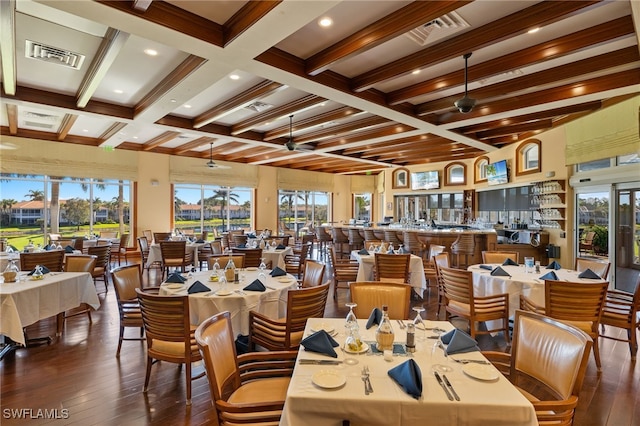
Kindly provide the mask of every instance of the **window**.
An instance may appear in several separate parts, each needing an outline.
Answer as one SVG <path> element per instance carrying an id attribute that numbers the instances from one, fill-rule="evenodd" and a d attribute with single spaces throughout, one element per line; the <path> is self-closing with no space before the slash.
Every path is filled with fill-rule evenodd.
<path id="1" fill-rule="evenodd" d="M 354 213 L 354 218 L 358 221 L 367 223 L 371 221 L 371 194 L 354 194 L 354 205 L 353 209 Z"/>
<path id="2" fill-rule="evenodd" d="M 310 223 L 318 225 L 329 221 L 329 194 L 325 192 L 285 190 L 279 190 L 279 220 L 288 228 L 293 230 L 297 233 L 300 229 Z"/>
<path id="3" fill-rule="evenodd" d="M 394 171 L 392 175 L 392 189 L 400 189 L 409 188 L 409 171 L 404 168 L 399 168 Z"/>
<path id="4" fill-rule="evenodd" d="M 252 225 L 252 198 L 253 190 L 249 188 L 236 188 L 207 185 L 176 185 L 174 191 L 174 227 L 182 232 L 200 233 L 204 230 L 214 233 L 226 232 L 231 229 L 250 229 Z"/>
<path id="5" fill-rule="evenodd" d="M 466 185 L 466 164 L 459 162 L 454 162 L 448 164 L 445 168 L 445 185 L 451 186 L 456 185 Z"/>
<path id="6" fill-rule="evenodd" d="M 131 186 L 129 181 L 103 180 L 99 179 L 39 176 L 30 176 L 14 174 L 2 174 L 2 198 L 0 205 L 0 221 L 3 231 L 1 236 L 16 248 L 21 249 L 31 240 L 34 244 L 46 244 L 50 233 L 59 234 L 65 238 L 84 237 L 104 231 L 116 231 L 120 234 L 130 232 L 131 210 Z M 8 233 L 8 228 L 15 228 Z"/>
<path id="7" fill-rule="evenodd" d="M 598 160 L 582 163 L 576 164 L 576 172 L 582 172 L 595 170 L 607 168 L 611 167 L 611 161 L 610 157 L 605 159 Z"/>
<path id="8" fill-rule="evenodd" d="M 524 175 L 533 173 L 537 173 L 541 171 L 541 142 L 536 139 L 530 139 L 520 144 L 516 150 L 516 176 Z"/>
<path id="9" fill-rule="evenodd" d="M 474 165 L 474 183 L 487 182 L 487 169 L 490 159 L 486 156 L 480 156 L 475 160 Z"/>

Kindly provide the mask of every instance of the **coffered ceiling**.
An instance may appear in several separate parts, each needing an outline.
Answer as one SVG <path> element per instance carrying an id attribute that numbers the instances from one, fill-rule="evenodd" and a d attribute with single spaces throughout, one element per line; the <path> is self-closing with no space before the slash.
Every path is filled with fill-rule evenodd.
<path id="1" fill-rule="evenodd" d="M 232 167 L 234 162 L 336 173 L 362 173 L 393 167 L 472 158 L 522 140 L 640 93 L 640 1 L 431 1 L 337 0 L 231 1 L 147 0 L 125 1 L 1 0 L 0 54 L 2 62 L 2 95 L 1 134 L 51 141 L 201 158 Z M 464 54 L 469 53 L 468 96 L 477 100 L 472 112 L 462 113 L 453 105 L 465 92 Z M 323 17 L 333 21 L 329 27 L 319 25 Z M 11 149 L 5 141 L 0 148 Z"/>

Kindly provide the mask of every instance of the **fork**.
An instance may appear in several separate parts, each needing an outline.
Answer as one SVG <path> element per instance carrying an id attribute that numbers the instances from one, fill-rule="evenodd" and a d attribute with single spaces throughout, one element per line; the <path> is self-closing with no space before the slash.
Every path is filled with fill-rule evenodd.
<path id="1" fill-rule="evenodd" d="M 361 373 L 361 378 L 364 384 L 365 394 L 365 395 L 369 395 L 369 389 L 367 385 L 368 375 L 368 374 L 363 366 Z"/>

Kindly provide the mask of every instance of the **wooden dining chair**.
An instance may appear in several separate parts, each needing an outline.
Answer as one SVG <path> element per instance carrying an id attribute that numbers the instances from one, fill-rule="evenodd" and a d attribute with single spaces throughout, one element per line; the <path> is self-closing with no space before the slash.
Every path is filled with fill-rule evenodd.
<path id="1" fill-rule="evenodd" d="M 315 287 L 323 283 L 324 274 L 326 266 L 325 264 L 309 259 L 305 259 L 305 265 L 303 275 L 300 284 L 301 288 Z"/>
<path id="2" fill-rule="evenodd" d="M 308 244 L 301 246 L 301 250 L 298 254 L 294 254 L 286 255 L 284 260 L 285 264 L 285 268 L 287 273 L 294 275 L 299 279 L 301 279 L 304 272 L 305 260 L 306 262 L 311 245 L 309 242 Z"/>
<path id="3" fill-rule="evenodd" d="M 448 252 L 443 252 L 434 256 L 433 259 L 434 265 L 436 272 L 437 290 L 438 300 L 436 316 L 436 319 L 438 319 L 441 311 L 445 304 L 444 300 L 445 296 L 444 287 L 444 281 L 439 269 L 444 267 L 449 268 L 450 266 L 450 258 Z"/>
<path id="4" fill-rule="evenodd" d="M 575 409 L 586 372 L 589 354 L 593 340 L 585 333 L 577 328 L 543 315 L 517 310 L 515 316 L 511 353 L 488 351 L 482 352 L 521 392 L 533 404 L 539 425 L 572 425 Z"/>
<path id="5" fill-rule="evenodd" d="M 608 289 L 602 312 L 601 321 L 601 337 L 628 343 L 632 362 L 635 361 L 638 348 L 638 343 L 637 334 L 640 330 L 640 276 L 636 282 L 635 293 L 630 293 L 620 290 Z M 609 334 L 605 334 L 606 326 L 620 328 L 626 331 L 627 338 L 617 337 Z"/>
<path id="6" fill-rule="evenodd" d="M 115 252 L 118 266 L 120 266 L 122 258 L 126 263 L 128 260 L 128 256 L 133 249 L 129 247 L 130 233 L 123 233 L 120 238 L 119 242 L 112 245 L 112 253 Z"/>
<path id="7" fill-rule="evenodd" d="M 274 319 L 255 311 L 250 311 L 249 322 L 250 326 L 249 337 L 249 350 L 254 351 L 257 345 L 271 351 L 280 350 L 295 350 L 299 347 L 308 318 L 323 318 L 330 285 L 329 282 L 313 287 L 289 290 L 287 294 L 287 310 L 285 318 Z"/>
<path id="8" fill-rule="evenodd" d="M 140 252 L 141 256 L 141 260 L 142 270 L 147 270 L 147 272 L 152 268 L 154 268 L 162 270 L 162 265 L 160 261 L 156 261 L 151 264 L 148 264 L 149 252 L 150 251 L 149 242 L 147 236 L 137 237 Z"/>
<path id="9" fill-rule="evenodd" d="M 216 411 L 217 419 L 216 424 L 225 425 L 239 424 L 264 425 L 278 425 L 298 352 L 292 351 L 254 352 L 238 355 L 235 346 L 230 314 L 226 311 L 205 320 L 195 331 L 195 339 L 202 355 L 208 380 L 211 399 Z"/>
<path id="10" fill-rule="evenodd" d="M 153 235 L 153 242 L 157 244 L 158 244 L 162 241 L 167 241 L 171 239 L 171 232 L 154 232 Z"/>
<path id="11" fill-rule="evenodd" d="M 583 272 L 590 269 L 604 280 L 607 279 L 610 267 L 610 262 L 592 259 L 587 258 L 577 257 L 575 263 L 575 267 L 574 269 L 578 272 Z"/>
<path id="12" fill-rule="evenodd" d="M 501 251 L 482 251 L 482 258 L 483 263 L 490 264 L 500 264 L 504 263 L 508 258 L 515 262 L 519 263 L 519 252 Z"/>
<path id="13" fill-rule="evenodd" d="M 508 345 L 510 341 L 509 332 L 509 294 L 505 293 L 481 297 L 474 294 L 472 272 L 449 267 L 437 267 L 443 280 L 446 320 L 449 320 L 453 315 L 468 320 L 471 336 L 475 339 L 477 334 L 488 334 L 498 331 L 502 331 Z M 501 321 L 502 327 L 481 329 L 476 325 L 481 322 L 494 321 Z"/>
<path id="14" fill-rule="evenodd" d="M 119 339 L 116 353 L 116 357 L 119 357 L 123 341 L 144 341 L 144 326 L 136 289 L 142 289 L 141 271 L 139 265 L 135 264 L 120 267 L 111 271 L 111 275 L 116 295 L 116 299 L 118 304 L 119 322 Z M 125 328 L 139 328 L 139 337 L 124 337 Z"/>
<path id="15" fill-rule="evenodd" d="M 205 376 L 204 372 L 192 377 L 192 363 L 203 359 L 195 342 L 194 334 L 196 327 L 190 324 L 189 302 L 187 294 L 183 296 L 169 295 L 161 295 L 135 288 L 140 308 L 147 344 L 147 359 L 145 380 L 143 392 L 147 392 L 150 379 L 152 365 L 158 360 L 185 365 L 186 393 L 186 404 L 191 406 L 192 380 Z"/>
<path id="16" fill-rule="evenodd" d="M 410 277 L 410 264 L 411 254 L 396 254 L 374 253 L 374 281 L 383 281 L 390 282 L 409 283 Z"/>
<path id="17" fill-rule="evenodd" d="M 599 326 L 606 297 L 608 282 L 590 283 L 549 280 L 545 280 L 545 306 L 540 306 L 524 295 L 520 294 L 520 309 L 543 314 L 568 324 L 575 326 L 589 335 L 593 341 L 593 353 L 598 371 L 601 371 L 601 364 L 598 341 L 599 333 Z"/>
<path id="18" fill-rule="evenodd" d="M 430 292 L 432 288 L 438 289 L 438 285 L 437 274 L 435 267 L 433 257 L 445 251 L 446 247 L 441 245 L 431 244 L 429 247 L 427 258 L 423 260 L 423 266 L 425 273 L 425 277 L 429 291 Z"/>
<path id="19" fill-rule="evenodd" d="M 86 272 L 91 273 L 94 269 L 97 258 L 91 255 L 75 255 L 71 256 L 67 256 L 64 265 L 64 272 Z M 93 309 L 88 304 L 84 303 L 78 308 L 64 312 L 63 317 L 64 322 L 68 318 L 69 318 L 84 314 L 87 314 L 90 323 L 92 323 L 91 310 Z"/>
<path id="20" fill-rule="evenodd" d="M 354 309 L 357 318 L 363 319 L 367 319 L 375 307 L 381 309 L 382 305 L 387 305 L 390 319 L 409 319 L 410 310 L 411 286 L 407 284 L 393 282 L 377 281 L 363 281 L 359 282 L 352 282 L 350 286 L 352 302 L 358 304 Z"/>
<path id="21" fill-rule="evenodd" d="M 260 248 L 241 248 L 235 247 L 231 250 L 233 254 L 244 254 L 244 267 L 259 267 L 262 258 L 263 250 Z"/>
<path id="22" fill-rule="evenodd" d="M 62 272 L 65 253 L 63 250 L 53 250 L 49 251 L 26 253 L 20 253 L 20 269 L 23 271 L 32 271 L 37 265 L 41 265 L 53 272 Z"/>
<path id="23" fill-rule="evenodd" d="M 163 276 L 166 272 L 167 276 L 170 268 L 180 268 L 181 272 L 185 272 L 186 268 L 193 265 L 194 260 L 193 257 L 193 251 L 188 251 L 186 247 L 186 241 L 160 241 L 160 246 L 163 270 Z"/>
<path id="24" fill-rule="evenodd" d="M 99 233 L 99 237 L 103 239 L 113 239 L 118 238 L 118 231 L 100 231 Z"/>
<path id="25" fill-rule="evenodd" d="M 330 266 L 331 264 L 333 287 L 333 299 L 336 301 L 338 289 L 342 288 L 349 290 L 349 283 L 357 280 L 357 276 L 359 268 L 359 264 L 357 261 L 348 259 L 341 259 L 337 257 L 336 249 L 334 245 L 332 244 L 328 247 Z"/>
<path id="26" fill-rule="evenodd" d="M 142 231 L 143 236 L 146 238 L 149 244 L 153 243 L 153 240 L 154 236 L 152 231 L 148 229 Z"/>
<path id="27" fill-rule="evenodd" d="M 105 293 L 108 293 L 109 273 L 111 258 L 111 247 L 108 245 L 104 245 L 100 246 L 88 247 L 88 254 L 96 257 L 96 262 L 92 274 L 95 286 L 97 287 L 97 281 L 100 280 L 104 282 Z"/>
<path id="28" fill-rule="evenodd" d="M 216 254 L 209 256 L 208 261 L 208 270 L 212 270 L 216 260 L 221 269 L 224 269 L 227 264 L 228 264 L 229 260 L 233 260 L 234 265 L 238 268 L 245 268 L 245 258 L 244 254 L 223 254 L 215 255 Z"/>

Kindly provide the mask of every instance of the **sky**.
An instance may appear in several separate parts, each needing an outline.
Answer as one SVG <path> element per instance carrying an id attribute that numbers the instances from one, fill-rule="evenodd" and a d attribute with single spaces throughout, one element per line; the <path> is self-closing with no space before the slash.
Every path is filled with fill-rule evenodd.
<path id="1" fill-rule="evenodd" d="M 13 199 L 19 202 L 30 200 L 27 196 L 30 190 L 39 191 L 44 191 L 44 184 L 42 180 L 32 179 L 28 180 L 0 180 L 0 199 Z M 83 191 L 80 184 L 69 181 L 61 183 L 60 190 L 60 199 L 80 198 L 89 199 L 89 191 Z M 105 190 L 94 189 L 93 199 L 98 198 L 104 201 L 109 201 L 118 195 L 117 185 L 106 185 Z M 125 201 L 128 201 L 128 194 L 125 190 Z"/>

